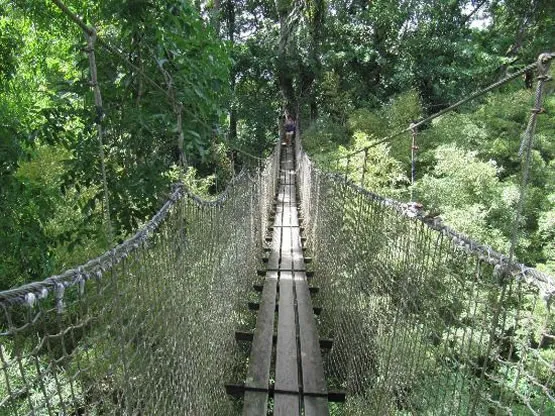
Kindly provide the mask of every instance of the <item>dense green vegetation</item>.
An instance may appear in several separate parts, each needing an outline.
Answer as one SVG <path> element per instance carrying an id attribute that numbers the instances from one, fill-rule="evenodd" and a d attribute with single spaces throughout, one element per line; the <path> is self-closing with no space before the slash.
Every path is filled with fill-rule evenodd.
<path id="1" fill-rule="evenodd" d="M 98 76 L 104 104 L 104 149 L 111 222 L 119 240 L 130 233 L 152 213 L 182 169 L 188 170 L 188 178 L 206 177 L 204 189 L 214 192 L 231 176 L 230 145 L 260 155 L 275 141 L 279 117 L 285 109 L 298 114 L 308 150 L 318 160 L 329 159 L 361 147 L 422 116 L 427 115 L 533 61 L 540 52 L 547 50 L 554 35 L 554 4 L 547 0 L 350 2 L 317 0 L 303 3 L 286 0 L 271 2 L 216 1 L 205 3 L 132 0 L 99 4 L 85 0 L 74 0 L 67 5 L 97 29 L 103 41 L 123 52 L 120 57 L 96 45 Z M 110 244 L 103 213 L 103 185 L 93 95 L 90 87 L 86 43 L 81 30 L 48 1 L 28 2 L 3 0 L 0 4 L 1 186 L 0 289 L 45 277 L 102 252 Z M 517 151 L 531 103 L 532 73 L 456 113 L 441 118 L 421 131 L 417 183 L 413 191 L 416 198 L 457 228 L 506 251 L 510 232 L 509 218 L 515 202 L 520 167 Z M 553 270 L 553 219 L 554 213 L 552 119 L 553 98 L 548 98 L 536 143 L 531 188 L 527 198 L 525 233 L 517 253 L 524 261 Z M 409 198 L 410 159 L 407 136 L 372 150 L 373 170 L 366 178 L 368 188 L 400 198 Z M 185 167 L 181 167 L 175 102 L 182 102 Z M 453 187 L 462 178 L 470 185 Z"/>
<path id="2" fill-rule="evenodd" d="M 109 244 L 103 217 L 103 181 L 95 121 L 97 117 L 90 83 L 84 33 L 48 1 L 26 2 L 1 1 L 0 6 L 1 47 L 0 88 L 1 170 L 0 203 L 3 214 L 0 220 L 0 288 L 4 289 L 31 280 L 41 279 L 103 252 Z M 104 42 L 122 51 L 123 59 L 97 46 L 96 55 L 99 82 L 103 100 L 104 153 L 112 226 L 120 238 L 126 236 L 155 211 L 167 194 L 170 185 L 180 175 L 176 110 L 168 95 L 184 103 L 182 130 L 187 138 L 184 145 L 187 177 L 194 178 L 196 169 L 203 177 L 212 174 L 217 166 L 220 182 L 229 176 L 229 165 L 214 132 L 223 118 L 229 95 L 228 83 L 230 63 L 228 48 L 202 20 L 197 9 L 185 2 L 113 2 L 103 3 L 79 1 L 69 4 L 96 27 Z M 149 80 L 163 87 L 161 92 Z"/>

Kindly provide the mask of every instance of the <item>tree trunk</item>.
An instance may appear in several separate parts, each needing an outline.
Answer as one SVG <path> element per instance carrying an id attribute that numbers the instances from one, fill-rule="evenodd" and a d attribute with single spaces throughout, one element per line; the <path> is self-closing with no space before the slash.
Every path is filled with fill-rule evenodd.
<path id="1" fill-rule="evenodd" d="M 214 0 L 212 14 L 212 23 L 215 29 L 217 35 L 219 36 L 220 32 L 220 23 L 221 19 L 220 14 L 221 7 L 220 0 Z"/>
<path id="2" fill-rule="evenodd" d="M 237 137 L 238 114 L 237 113 L 235 94 L 237 70 L 233 67 L 230 74 L 230 83 L 232 95 L 232 101 L 230 106 L 229 131 L 228 139 L 232 143 L 236 141 Z M 234 17 L 236 17 L 234 0 L 227 0 L 224 5 L 224 9 L 222 11 L 225 16 L 225 22 L 227 26 L 227 36 L 229 41 L 234 44 L 236 22 Z"/>
<path id="3" fill-rule="evenodd" d="M 280 89 L 285 105 L 285 110 L 293 115 L 297 107 L 297 101 L 295 91 L 293 84 L 295 71 L 292 67 L 292 54 L 289 50 L 289 45 L 292 27 L 290 23 L 293 12 L 293 2 L 290 0 L 276 0 L 276 9 L 279 17 L 280 29 L 280 35 L 278 49 L 277 76 Z"/>
<path id="4" fill-rule="evenodd" d="M 310 102 L 310 121 L 313 122 L 317 120 L 319 112 L 318 111 L 318 105 L 314 97 L 313 96 Z"/>

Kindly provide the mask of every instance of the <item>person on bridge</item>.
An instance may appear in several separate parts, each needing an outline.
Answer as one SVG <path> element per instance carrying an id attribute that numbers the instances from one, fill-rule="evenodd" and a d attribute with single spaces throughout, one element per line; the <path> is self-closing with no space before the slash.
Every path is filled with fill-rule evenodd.
<path id="1" fill-rule="evenodd" d="M 288 114 L 285 121 L 285 142 L 287 146 L 291 145 L 292 139 L 295 134 L 296 128 L 296 124 L 295 120 L 291 114 Z"/>

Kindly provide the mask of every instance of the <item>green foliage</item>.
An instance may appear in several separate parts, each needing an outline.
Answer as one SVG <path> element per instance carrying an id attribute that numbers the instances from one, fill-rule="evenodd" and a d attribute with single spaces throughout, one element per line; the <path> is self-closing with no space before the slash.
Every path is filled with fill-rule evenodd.
<path id="1" fill-rule="evenodd" d="M 373 144 L 374 140 L 364 132 L 354 132 L 353 148 L 360 149 L 373 145 L 366 152 L 361 152 L 349 158 L 348 175 L 355 183 L 359 183 L 364 187 L 376 193 L 386 196 L 399 198 L 405 187 L 409 181 L 404 172 L 402 163 L 390 155 L 390 146 L 384 143 L 374 146 Z M 340 147 L 337 156 L 347 155 L 351 151 L 346 148 Z M 359 167 L 363 167 L 365 172 L 364 177 L 362 177 L 362 169 Z"/>
<path id="2" fill-rule="evenodd" d="M 410 123 L 419 120 L 422 116 L 423 111 L 418 91 L 414 90 L 410 90 L 396 96 L 384 107 L 383 111 L 388 123 L 390 131 L 406 128 Z"/>
<path id="3" fill-rule="evenodd" d="M 333 122 L 345 124 L 350 114 L 354 109 L 354 105 L 351 91 L 344 89 L 340 82 L 339 75 L 334 71 L 323 73 L 321 84 L 319 84 L 319 99 L 321 102 L 320 109 L 326 113 Z"/>
<path id="4" fill-rule="evenodd" d="M 263 21 L 257 29 L 260 35 L 250 38 L 243 43 L 234 45 L 232 52 L 234 63 L 231 83 L 234 85 L 234 94 L 232 106 L 233 113 L 229 116 L 235 118 L 236 128 L 230 132 L 230 138 L 236 141 L 235 145 L 257 155 L 262 155 L 277 141 L 278 123 L 280 114 L 279 91 L 277 85 L 273 82 L 274 72 L 273 66 L 275 61 L 273 47 L 277 41 L 278 34 L 274 25 L 267 21 Z M 248 26 L 244 29 L 249 30 Z"/>
<path id="5" fill-rule="evenodd" d="M 0 288 L 4 289 L 31 280 L 39 279 L 100 254 L 108 245 L 103 230 L 103 190 L 98 135 L 95 126 L 97 116 L 89 84 L 89 62 L 83 51 L 84 39 L 81 30 L 52 4 L 19 2 L 0 2 L 1 61 L 0 79 L 0 133 L 4 139 L 0 145 L 0 207 L 5 214 L 0 220 L 0 244 L 5 248 L 0 255 Z M 112 221 L 118 238 L 124 237 L 150 216 L 168 191 L 178 157 L 176 108 L 172 99 L 185 103 L 182 125 L 186 158 L 199 175 L 209 177 L 218 169 L 219 185 L 231 177 L 230 166 L 224 151 L 213 145 L 214 131 L 226 119 L 224 108 L 229 99 L 228 79 L 231 62 L 226 44 L 217 38 L 189 2 L 161 2 L 132 1 L 96 4 L 86 1 L 70 2 L 68 6 L 96 26 L 104 41 L 122 51 L 124 58 L 115 56 L 97 43 L 95 50 L 99 84 L 103 100 L 104 159 Z M 211 182 L 208 178 L 200 187 L 204 192 Z M 151 81 L 161 86 L 161 90 L 153 86 Z"/>
<path id="6" fill-rule="evenodd" d="M 75 264 L 97 254 L 104 247 L 102 235 L 99 230 L 100 212 L 90 212 L 94 198 L 98 191 L 95 187 L 83 187 L 76 183 L 70 186 L 63 185 L 71 153 L 66 149 L 50 145 L 38 146 L 32 150 L 28 161 L 21 162 L 14 173 L 4 202 L 7 207 L 14 207 L 4 219 L 2 236 L 5 240 L 1 265 L 2 287 L 7 288 L 16 283 L 22 283 L 26 280 L 39 278 Z M 9 238 L 20 230 L 25 230 L 18 239 Z"/>
<path id="7" fill-rule="evenodd" d="M 327 158 L 333 158 L 333 154 L 337 149 L 338 145 L 346 145 L 351 142 L 351 138 L 347 129 L 343 126 L 328 119 L 320 119 L 311 125 L 307 130 L 303 132 L 303 146 L 308 153 L 318 159 L 323 160 Z"/>
<path id="8" fill-rule="evenodd" d="M 174 164 L 169 171 L 165 173 L 165 174 L 172 183 L 182 182 L 187 189 L 194 194 L 206 198 L 210 197 L 210 189 L 214 184 L 215 176 L 211 175 L 206 177 L 198 177 L 198 172 L 194 167 L 190 167 L 183 173 L 181 168 Z"/>
<path id="9" fill-rule="evenodd" d="M 423 176 L 419 181 L 416 187 L 416 193 L 427 209 L 436 214 L 441 214 L 444 221 L 455 229 L 506 252 L 508 241 L 499 230 L 504 228 L 504 222 L 511 219 L 511 215 L 515 200 L 503 192 L 498 176 L 500 169 L 494 160 L 483 162 L 477 158 L 477 152 L 465 151 L 455 145 L 443 145 L 436 148 L 435 155 L 436 164 L 432 172 Z"/>
<path id="10" fill-rule="evenodd" d="M 387 136 L 389 129 L 389 124 L 387 118 L 377 111 L 373 111 L 367 108 L 358 108 L 350 116 L 347 122 L 347 124 L 351 131 L 359 131 L 376 138 L 381 138 Z"/>
<path id="11" fill-rule="evenodd" d="M 16 24 L 12 20 L 7 18 L 5 7 L 1 2 L 0 5 L 0 30 L 0 79 L 4 82 L 10 79 L 15 74 L 17 63 L 16 55 L 17 53 L 17 49 L 21 47 L 21 38 Z"/>

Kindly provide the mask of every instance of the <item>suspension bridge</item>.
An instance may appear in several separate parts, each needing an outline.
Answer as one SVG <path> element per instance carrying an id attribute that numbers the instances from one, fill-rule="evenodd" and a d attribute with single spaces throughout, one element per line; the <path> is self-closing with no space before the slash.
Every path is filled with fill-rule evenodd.
<path id="1" fill-rule="evenodd" d="M 270 157 L 242 170 L 214 200 L 204 200 L 181 185 L 176 185 L 159 211 L 129 239 L 88 263 L 46 279 L 0 293 L 0 415 L 7 415 L 425 415 L 555 415 L 555 328 L 551 308 L 555 285 L 554 278 L 517 262 L 512 251 L 505 256 L 425 215 L 417 206 L 381 197 L 359 186 L 347 174 L 352 156 L 368 154 L 363 148 L 338 161 L 336 171 L 323 170 L 311 161 L 298 137 L 290 147 L 277 143 Z M 549 63 L 555 55 L 548 53 L 522 71 L 538 69 L 537 99 L 521 145 L 526 169 Z M 101 102 L 94 62 L 96 32 L 54 0 L 86 32 L 96 106 Z M 374 144 L 416 131 L 418 127 L 503 84 L 508 78 Z M 174 102 L 179 124 L 183 106 Z M 367 171 L 364 158 L 360 184 Z M 97 133 L 102 140 L 101 119 Z M 522 213 L 520 202 L 515 222 Z"/>

